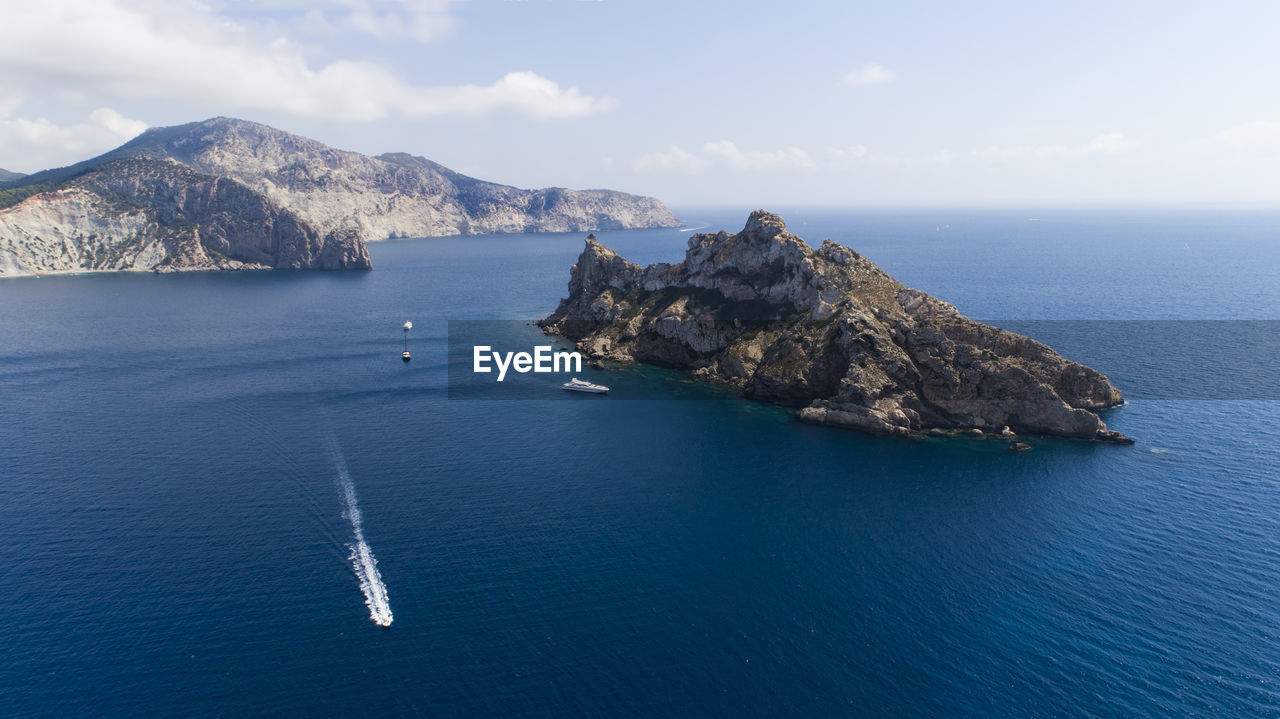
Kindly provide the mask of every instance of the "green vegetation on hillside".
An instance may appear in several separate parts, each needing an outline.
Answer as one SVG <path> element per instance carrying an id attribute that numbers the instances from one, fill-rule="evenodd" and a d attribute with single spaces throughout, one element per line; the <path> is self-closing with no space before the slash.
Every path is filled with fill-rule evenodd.
<path id="1" fill-rule="evenodd" d="M 29 197 L 36 194 L 57 189 L 58 184 L 36 184 L 4 189 L 0 189 L 0 209 L 8 208 L 17 204 Z"/>

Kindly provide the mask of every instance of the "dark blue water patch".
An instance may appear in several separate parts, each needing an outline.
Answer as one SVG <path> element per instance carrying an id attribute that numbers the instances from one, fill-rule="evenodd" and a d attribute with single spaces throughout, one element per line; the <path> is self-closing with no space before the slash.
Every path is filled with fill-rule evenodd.
<path id="1" fill-rule="evenodd" d="M 0 282 L 0 716 L 844 715 L 863 713 L 899 716 L 1274 716 L 1280 714 L 1280 402 L 1133 400 L 1107 415 L 1108 424 L 1141 441 L 1131 448 L 1033 439 L 1034 450 L 1009 456 L 999 442 L 888 440 L 799 423 L 786 409 L 742 401 L 449 401 L 447 319 L 529 319 L 549 313 L 563 293 L 582 238 L 574 235 L 400 241 L 373 246 L 374 271 L 357 275 L 114 276 Z M 1019 269 L 1041 273 L 1010 285 L 993 284 L 1016 231 L 983 242 L 976 229 L 966 255 L 925 231 L 918 216 L 846 216 L 864 246 L 879 242 L 885 266 L 979 317 L 1059 317 L 1082 291 L 1056 269 L 1057 245 Z M 1221 313 L 1224 299 L 1259 310 L 1219 286 L 1170 285 L 1181 256 L 1165 257 L 1186 221 L 1077 216 L 1056 234 L 1084 265 L 1120 261 L 1127 283 L 1089 288 L 1093 317 L 1158 318 L 1161 314 L 1119 310 L 1134 298 L 1164 295 L 1170 306 L 1200 308 L 1189 317 L 1275 319 L 1249 312 Z M 383 575 L 395 621 L 387 630 L 372 623 L 347 553 L 350 527 L 330 446 L 334 437 L 358 492 L 365 536 Z M 1211 274 L 1270 256 L 1271 224 L 1230 215 Z M 606 243 L 642 262 L 679 258 L 689 233 L 608 233 Z M 1270 297 L 1266 263 L 1239 278 L 1252 297 Z M 401 363 L 402 322 L 412 319 L 412 362 Z M 987 217 L 987 228 L 1022 226 L 1016 218 Z M 1086 342 L 1067 354 L 1086 362 L 1094 351 Z M 825 214 L 831 233 L 842 232 L 838 215 Z"/>
<path id="2" fill-rule="evenodd" d="M 1028 336 L 1050 346 L 1067 357 L 1104 372 L 1131 399 L 1159 399 L 1280 400 L 1280 322 L 1267 320 L 994 320 L 989 323 Z"/>

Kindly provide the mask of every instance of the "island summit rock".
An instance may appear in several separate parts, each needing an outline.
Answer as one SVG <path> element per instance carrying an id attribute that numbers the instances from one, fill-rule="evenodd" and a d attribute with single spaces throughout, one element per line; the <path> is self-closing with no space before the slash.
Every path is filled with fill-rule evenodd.
<path id="1" fill-rule="evenodd" d="M 569 293 L 553 314 L 538 323 L 546 332 L 571 338 L 588 357 L 621 362 L 640 362 L 692 371 L 695 376 L 735 384 L 746 397 L 797 406 L 803 420 L 882 434 L 913 436 L 940 430 L 947 435 L 968 431 L 975 436 L 1027 433 L 1131 444 L 1131 440 L 1107 427 L 1095 412 L 1122 404 L 1121 393 L 1102 373 L 1066 359 L 1033 339 L 965 318 L 952 305 L 899 283 L 866 258 L 827 239 L 816 251 L 790 232 L 778 215 L 757 209 L 739 233 L 696 234 L 689 239 L 685 260 L 673 265 L 661 263 L 643 268 L 622 258 L 590 236 L 570 274 Z"/>

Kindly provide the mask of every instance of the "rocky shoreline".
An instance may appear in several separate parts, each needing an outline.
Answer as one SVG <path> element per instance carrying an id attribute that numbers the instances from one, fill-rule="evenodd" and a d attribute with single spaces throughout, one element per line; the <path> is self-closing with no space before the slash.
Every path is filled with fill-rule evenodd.
<path id="1" fill-rule="evenodd" d="M 1133 441 L 1108 427 L 1095 412 L 1122 404 L 1122 394 L 1102 373 L 1064 358 L 1040 342 L 963 317 L 954 306 L 898 282 L 857 252 L 827 240 L 816 250 L 788 231 L 780 216 L 757 209 L 740 232 L 692 235 L 683 262 L 641 267 L 622 258 L 590 236 L 570 275 L 569 293 L 553 314 L 538 322 L 545 332 L 573 339 L 585 356 L 595 360 L 647 363 L 690 371 L 695 377 L 736 385 L 745 397 L 797 407 L 801 420 L 880 434 L 904 436 L 968 435 L 1012 440 L 1025 433 L 1125 444 Z"/>

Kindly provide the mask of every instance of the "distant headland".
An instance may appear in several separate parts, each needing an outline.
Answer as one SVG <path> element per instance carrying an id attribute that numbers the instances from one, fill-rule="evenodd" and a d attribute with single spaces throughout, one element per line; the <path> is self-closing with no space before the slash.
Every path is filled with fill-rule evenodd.
<path id="1" fill-rule="evenodd" d="M 698 377 L 734 384 L 748 397 L 800 407 L 799 416 L 806 421 L 899 436 L 966 434 L 1012 440 L 1021 432 L 1129 444 L 1129 438 L 1107 427 L 1095 411 L 1122 404 L 1121 393 L 1102 373 L 1066 359 L 1035 340 L 965 318 L 952 305 L 901 284 L 860 254 L 827 239 L 817 251 L 789 232 L 780 216 L 757 209 L 739 233 L 696 234 L 690 238 L 685 259 L 674 265 L 660 263 L 641 269 L 590 237 L 571 273 L 568 297 L 540 325 L 548 332 L 576 340 L 579 349 L 594 359 L 647 363 L 692 371 Z"/>
<path id="2" fill-rule="evenodd" d="M 513 232 L 556 232 L 679 226 L 677 218 L 657 199 L 608 190 L 522 189 L 471 178 L 426 159 L 399 152 L 373 156 L 334 149 L 316 141 L 256 123 L 230 118 L 217 118 L 183 125 L 153 128 L 110 152 L 71 166 L 24 175 L 0 171 L 0 276 L 99 271 L 177 271 L 223 269 L 368 269 L 371 265 L 365 243 L 393 237 L 422 237 Z"/>

